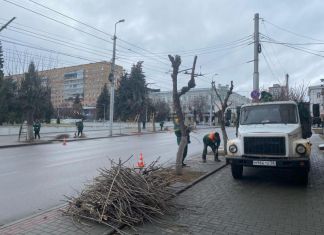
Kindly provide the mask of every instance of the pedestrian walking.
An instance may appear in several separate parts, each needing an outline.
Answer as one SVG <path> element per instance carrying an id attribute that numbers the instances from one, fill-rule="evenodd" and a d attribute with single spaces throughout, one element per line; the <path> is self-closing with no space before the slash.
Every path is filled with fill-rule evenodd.
<path id="1" fill-rule="evenodd" d="M 163 129 L 164 121 L 161 121 L 160 124 L 160 129 L 162 132 Z"/>
<path id="2" fill-rule="evenodd" d="M 76 123 L 76 124 L 78 132 L 77 134 L 78 138 L 80 135 L 82 137 L 84 125 L 83 124 L 83 120 L 80 121 Z"/>
<path id="3" fill-rule="evenodd" d="M 188 149 L 188 144 L 191 143 L 190 138 L 190 128 L 189 128 L 186 126 L 185 125 L 187 139 L 187 143 L 184 149 L 182 161 L 182 167 L 185 167 L 187 164 L 184 163 L 184 161 L 187 155 Z M 177 138 L 177 143 L 179 146 L 181 139 L 182 135 L 179 123 L 179 120 L 176 118 L 174 122 L 174 131 Z"/>
<path id="4" fill-rule="evenodd" d="M 40 120 L 36 120 L 33 125 L 34 133 L 35 140 L 38 136 L 38 139 L 40 139 L 40 131 L 41 125 L 39 121 Z"/>
<path id="5" fill-rule="evenodd" d="M 218 157 L 218 150 L 221 141 L 220 136 L 218 132 L 213 132 L 209 134 L 206 134 L 203 138 L 204 149 L 203 150 L 202 159 L 205 164 L 206 161 L 207 149 L 209 146 L 212 150 L 214 154 L 214 160 L 218 162 L 220 161 Z"/>

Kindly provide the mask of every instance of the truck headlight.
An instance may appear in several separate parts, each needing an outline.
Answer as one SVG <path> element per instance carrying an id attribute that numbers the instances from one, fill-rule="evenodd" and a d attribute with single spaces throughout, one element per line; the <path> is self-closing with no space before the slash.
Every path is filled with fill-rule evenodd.
<path id="1" fill-rule="evenodd" d="M 229 146 L 229 151 L 232 153 L 236 153 L 238 149 L 236 145 L 234 144 L 233 144 Z"/>
<path id="2" fill-rule="evenodd" d="M 299 143 L 296 147 L 296 152 L 299 154 L 305 154 L 306 152 L 306 147 L 304 145 L 300 144 Z"/>

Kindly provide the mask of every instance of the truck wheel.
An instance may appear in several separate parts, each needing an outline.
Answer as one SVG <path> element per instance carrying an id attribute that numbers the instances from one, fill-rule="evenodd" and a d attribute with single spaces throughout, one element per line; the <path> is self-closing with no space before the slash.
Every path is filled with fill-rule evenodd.
<path id="1" fill-rule="evenodd" d="M 309 170 L 307 169 L 301 169 L 303 170 L 299 170 L 298 175 L 299 181 L 301 184 L 306 186 L 307 184 L 308 186 L 308 180 Z"/>
<path id="2" fill-rule="evenodd" d="M 241 179 L 243 174 L 243 167 L 244 166 L 240 165 L 231 164 L 231 169 L 232 175 L 234 179 Z"/>

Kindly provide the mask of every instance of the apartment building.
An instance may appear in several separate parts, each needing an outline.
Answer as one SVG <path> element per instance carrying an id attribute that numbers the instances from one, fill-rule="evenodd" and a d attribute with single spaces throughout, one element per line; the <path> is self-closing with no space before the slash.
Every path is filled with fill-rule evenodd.
<path id="1" fill-rule="evenodd" d="M 42 85 L 51 87 L 51 100 L 54 107 L 57 110 L 71 107 L 74 99 L 78 94 L 80 98 L 85 111 L 88 110 L 95 109 L 97 99 L 101 92 L 105 83 L 110 91 L 111 82 L 109 80 L 109 75 L 111 71 L 111 62 L 101 61 L 103 62 L 92 63 L 54 69 L 43 71 L 37 71 L 42 80 Z M 123 68 L 121 66 L 115 65 L 115 70 L 116 86 L 117 88 L 123 72 Z M 21 75 L 14 75 L 13 79 L 19 83 L 24 75 L 20 74 Z"/>

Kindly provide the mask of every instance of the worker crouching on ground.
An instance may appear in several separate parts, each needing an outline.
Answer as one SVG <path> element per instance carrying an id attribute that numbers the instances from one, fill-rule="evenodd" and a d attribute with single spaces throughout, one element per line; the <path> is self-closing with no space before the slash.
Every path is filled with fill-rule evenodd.
<path id="1" fill-rule="evenodd" d="M 220 136 L 218 132 L 213 132 L 209 134 L 206 134 L 203 138 L 204 147 L 202 157 L 202 159 L 205 164 L 206 160 L 207 150 L 208 145 L 212 150 L 214 154 L 214 160 L 218 162 L 220 161 L 218 157 L 218 149 L 220 145 L 221 139 L 220 141 Z"/>
<path id="2" fill-rule="evenodd" d="M 190 140 L 190 128 L 186 126 L 185 125 L 187 139 L 187 143 L 184 149 L 182 161 L 182 167 L 184 167 L 187 165 L 184 162 L 185 159 L 187 155 L 188 148 L 188 144 L 191 143 Z M 175 119 L 174 124 L 174 131 L 177 138 L 177 143 L 179 146 L 181 139 L 182 136 L 181 131 L 179 121 L 178 119 Z"/>

